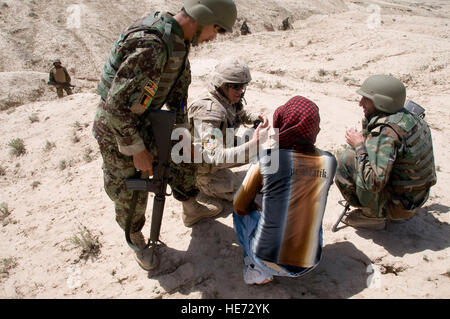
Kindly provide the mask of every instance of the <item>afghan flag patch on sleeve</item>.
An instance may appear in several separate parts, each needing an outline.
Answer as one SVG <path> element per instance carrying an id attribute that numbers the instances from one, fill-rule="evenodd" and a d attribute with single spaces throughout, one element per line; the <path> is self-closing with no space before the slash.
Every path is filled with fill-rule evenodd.
<path id="1" fill-rule="evenodd" d="M 157 92 L 158 88 L 158 84 L 151 80 L 149 80 L 144 87 L 142 91 L 142 94 L 140 98 L 139 103 L 145 110 L 149 108 Z"/>
<path id="2" fill-rule="evenodd" d="M 146 109 L 148 109 L 150 106 L 152 102 L 153 98 L 153 97 L 148 96 L 147 94 L 143 94 L 141 97 L 140 104 Z"/>

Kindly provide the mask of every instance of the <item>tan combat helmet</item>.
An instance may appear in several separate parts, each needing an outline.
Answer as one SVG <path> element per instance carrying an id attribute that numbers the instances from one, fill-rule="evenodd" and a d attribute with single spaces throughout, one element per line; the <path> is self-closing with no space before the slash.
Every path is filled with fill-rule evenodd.
<path id="1" fill-rule="evenodd" d="M 237 58 L 229 58 L 218 64 L 217 64 L 212 75 L 212 84 L 217 88 L 221 86 L 226 83 L 234 83 L 247 84 L 252 80 L 249 68 L 247 64 Z"/>
<path id="2" fill-rule="evenodd" d="M 55 58 L 55 60 L 54 58 L 52 62 L 53 64 L 57 63 L 61 63 L 61 60 L 58 58 Z"/>
<path id="3" fill-rule="evenodd" d="M 218 25 L 227 31 L 231 33 L 237 17 L 237 9 L 233 0 L 185 0 L 184 7 L 187 14 L 195 20 L 202 26 L 213 25 Z"/>
<path id="4" fill-rule="evenodd" d="M 374 75 L 365 80 L 361 87 L 357 92 L 359 94 L 369 99 L 373 102 L 376 109 L 383 112 L 391 114 L 398 112 L 404 107 L 406 96 L 406 88 L 402 82 L 394 77 L 387 75 Z"/>

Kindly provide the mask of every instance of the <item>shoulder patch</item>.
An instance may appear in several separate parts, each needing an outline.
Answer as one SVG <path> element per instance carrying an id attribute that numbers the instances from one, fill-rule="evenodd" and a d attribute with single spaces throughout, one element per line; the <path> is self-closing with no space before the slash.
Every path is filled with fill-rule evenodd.
<path id="1" fill-rule="evenodd" d="M 156 95 L 158 88 L 158 84 L 157 84 L 151 80 L 149 80 L 147 84 L 144 87 L 145 94 L 146 93 L 152 97 L 154 97 Z"/>

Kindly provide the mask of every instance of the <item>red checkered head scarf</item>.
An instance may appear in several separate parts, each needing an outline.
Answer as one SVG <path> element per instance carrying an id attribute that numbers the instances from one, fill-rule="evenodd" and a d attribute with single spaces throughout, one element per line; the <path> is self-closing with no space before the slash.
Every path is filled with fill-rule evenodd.
<path id="1" fill-rule="evenodd" d="M 281 106 L 274 112 L 273 119 L 273 127 L 279 129 L 279 143 L 281 149 L 293 149 L 300 150 L 311 147 L 315 144 L 317 136 L 320 130 L 320 120 L 319 109 L 317 105 L 311 101 L 301 96 L 295 96 L 282 106 Z"/>

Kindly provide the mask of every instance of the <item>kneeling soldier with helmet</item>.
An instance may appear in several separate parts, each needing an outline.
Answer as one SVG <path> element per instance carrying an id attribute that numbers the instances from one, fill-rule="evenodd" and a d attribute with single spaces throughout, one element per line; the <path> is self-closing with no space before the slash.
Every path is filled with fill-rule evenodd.
<path id="1" fill-rule="evenodd" d="M 236 58 L 228 58 L 217 65 L 212 75 L 212 79 L 206 96 L 198 99 L 189 106 L 188 114 L 191 125 L 191 134 L 196 137 L 194 144 L 198 148 L 202 150 L 203 163 L 199 164 L 197 179 L 197 186 L 204 196 L 205 201 L 216 202 L 215 197 L 232 202 L 234 194 L 241 182 L 229 168 L 245 165 L 248 161 L 249 149 L 257 144 L 260 135 L 254 133 L 249 142 L 235 140 L 235 136 L 228 136 L 230 132 L 228 129 L 237 129 L 243 124 L 256 125 L 262 122 L 261 127 L 267 127 L 269 123 L 267 116 L 263 114 L 250 112 L 244 109 L 243 100 L 247 85 L 251 80 L 251 75 L 247 64 Z M 190 226 L 201 218 L 196 212 L 184 211 L 183 220 L 186 226 Z M 242 153 L 246 156 L 241 156 L 242 161 L 237 160 Z M 232 143 L 226 142 L 231 139 Z"/>
<path id="2" fill-rule="evenodd" d="M 385 229 L 386 220 L 399 220 L 411 218 L 427 200 L 429 196 L 430 189 L 436 182 L 436 177 L 431 132 L 423 117 L 404 108 L 406 96 L 406 89 L 402 82 L 392 76 L 384 75 L 375 75 L 368 78 L 357 92 L 362 98 L 359 104 L 363 109 L 365 117 L 362 123 L 362 134 L 353 128 L 346 131 L 346 141 L 350 145 L 338 160 L 339 163 L 335 180 L 336 184 L 347 202 L 347 207 L 352 206 L 357 208 L 345 216 L 342 222 L 353 227 L 376 229 Z"/>

